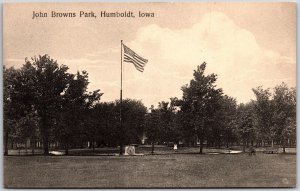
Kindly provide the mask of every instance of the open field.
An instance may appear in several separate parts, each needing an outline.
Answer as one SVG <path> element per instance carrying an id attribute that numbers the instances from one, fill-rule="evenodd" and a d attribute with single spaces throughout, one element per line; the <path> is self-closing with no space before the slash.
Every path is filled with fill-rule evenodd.
<path id="1" fill-rule="evenodd" d="M 296 183 L 296 155 L 292 154 L 265 154 L 260 152 L 253 156 L 246 154 L 221 154 L 217 155 L 179 154 L 155 155 L 133 156 L 17 156 L 12 156 L 4 157 L 4 181 L 5 187 L 14 188 L 73 188 L 77 187 L 85 188 L 106 187 L 104 188 L 137 187 L 244 187 L 295 187 Z"/>

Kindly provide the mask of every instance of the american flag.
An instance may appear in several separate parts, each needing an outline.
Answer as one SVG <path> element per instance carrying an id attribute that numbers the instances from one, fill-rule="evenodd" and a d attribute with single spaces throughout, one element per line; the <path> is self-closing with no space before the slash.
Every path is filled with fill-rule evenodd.
<path id="1" fill-rule="evenodd" d="M 135 67 L 138 71 L 142 72 L 144 71 L 144 67 L 148 61 L 137 54 L 125 45 L 123 43 L 124 51 L 124 55 L 123 60 L 124 58 L 124 62 L 128 62 L 133 63 Z"/>

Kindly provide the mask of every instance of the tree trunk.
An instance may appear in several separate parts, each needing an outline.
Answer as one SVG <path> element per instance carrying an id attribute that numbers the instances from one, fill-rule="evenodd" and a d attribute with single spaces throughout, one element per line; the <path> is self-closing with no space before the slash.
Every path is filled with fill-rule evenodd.
<path id="1" fill-rule="evenodd" d="M 283 139 L 282 141 L 283 153 L 286 153 L 285 148 L 285 140 Z"/>
<path id="2" fill-rule="evenodd" d="M 27 140 L 25 140 L 25 150 L 26 156 L 28 152 L 27 149 Z"/>
<path id="3" fill-rule="evenodd" d="M 122 144 L 118 145 L 120 146 L 119 154 L 122 155 L 123 155 L 122 151 L 123 149 L 123 145 Z"/>
<path id="4" fill-rule="evenodd" d="M 243 140 L 243 152 L 245 152 L 245 140 Z"/>
<path id="5" fill-rule="evenodd" d="M 43 143 L 44 155 L 49 155 L 49 151 L 48 138 L 49 137 L 45 136 L 43 138 Z"/>
<path id="6" fill-rule="evenodd" d="M 32 147 L 32 155 L 34 155 L 34 144 Z"/>
<path id="7" fill-rule="evenodd" d="M 152 145 L 151 153 L 154 154 L 154 142 L 153 140 Z"/>
<path id="8" fill-rule="evenodd" d="M 202 154 L 203 154 L 203 138 L 200 138 L 200 149 L 199 153 Z"/>
<path id="9" fill-rule="evenodd" d="M 29 147 L 31 148 L 31 154 L 34 155 L 34 150 L 35 142 L 32 138 L 32 142 L 31 140 Z"/>
<path id="10" fill-rule="evenodd" d="M 8 131 L 6 131 L 5 136 L 5 148 L 4 155 L 7 156 L 8 154 Z"/>
<path id="11" fill-rule="evenodd" d="M 41 132 L 43 141 L 43 145 L 44 155 L 49 155 L 49 126 L 47 122 L 47 116 L 46 109 L 45 109 L 42 111 L 41 118 Z M 45 108 L 47 107 L 43 107 Z"/>
<path id="12" fill-rule="evenodd" d="M 93 139 L 92 144 L 93 154 L 95 151 L 95 141 Z"/>
<path id="13" fill-rule="evenodd" d="M 69 145 L 68 147 L 68 141 L 65 145 L 65 155 L 68 155 L 69 153 L 69 147 L 68 149 Z"/>
<path id="14" fill-rule="evenodd" d="M 274 142 L 272 138 L 271 145 L 273 149 L 274 146 Z"/>

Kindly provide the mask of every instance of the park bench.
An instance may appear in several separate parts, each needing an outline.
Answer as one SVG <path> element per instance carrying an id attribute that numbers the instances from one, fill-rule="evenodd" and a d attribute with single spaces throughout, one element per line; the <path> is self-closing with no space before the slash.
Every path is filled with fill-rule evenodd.
<path id="1" fill-rule="evenodd" d="M 277 147 L 267 147 L 265 151 L 266 154 L 278 154 L 279 150 L 279 148 Z"/>

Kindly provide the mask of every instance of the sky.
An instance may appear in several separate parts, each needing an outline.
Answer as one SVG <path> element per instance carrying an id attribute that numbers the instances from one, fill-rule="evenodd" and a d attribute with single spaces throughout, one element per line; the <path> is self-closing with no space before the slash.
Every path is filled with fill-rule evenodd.
<path id="1" fill-rule="evenodd" d="M 120 80 L 121 40 L 129 47 L 142 57 L 149 60 L 143 73 L 137 71 L 131 63 L 123 63 L 123 98 L 130 98 L 140 100 L 148 107 L 152 105 L 157 106 L 159 101 L 168 101 L 172 97 L 182 98 L 181 87 L 189 82 L 193 77 L 193 70 L 204 61 L 207 63 L 206 74 L 214 73 L 218 75 L 217 87 L 222 88 L 224 93 L 235 98 L 238 103 L 245 103 L 255 98 L 252 89 L 258 86 L 266 88 L 272 88 L 284 82 L 291 87 L 296 86 L 296 3 L 217 3 L 50 3 L 4 4 L 4 11 L 3 32 L 4 66 L 18 68 L 22 66 L 26 57 L 30 58 L 34 56 L 47 54 L 61 64 L 68 65 L 70 73 L 85 70 L 89 73 L 89 91 L 100 89 L 103 94 L 100 101 L 113 101 L 120 98 Z M 98 18 L 56 18 L 50 17 L 51 11 L 60 12 L 94 11 Z M 133 11 L 135 18 L 100 18 L 100 11 L 113 12 Z M 48 17 L 32 19 L 33 11 L 40 11 L 48 13 Z M 155 17 L 151 18 L 138 17 L 139 11 L 154 13 Z"/>

